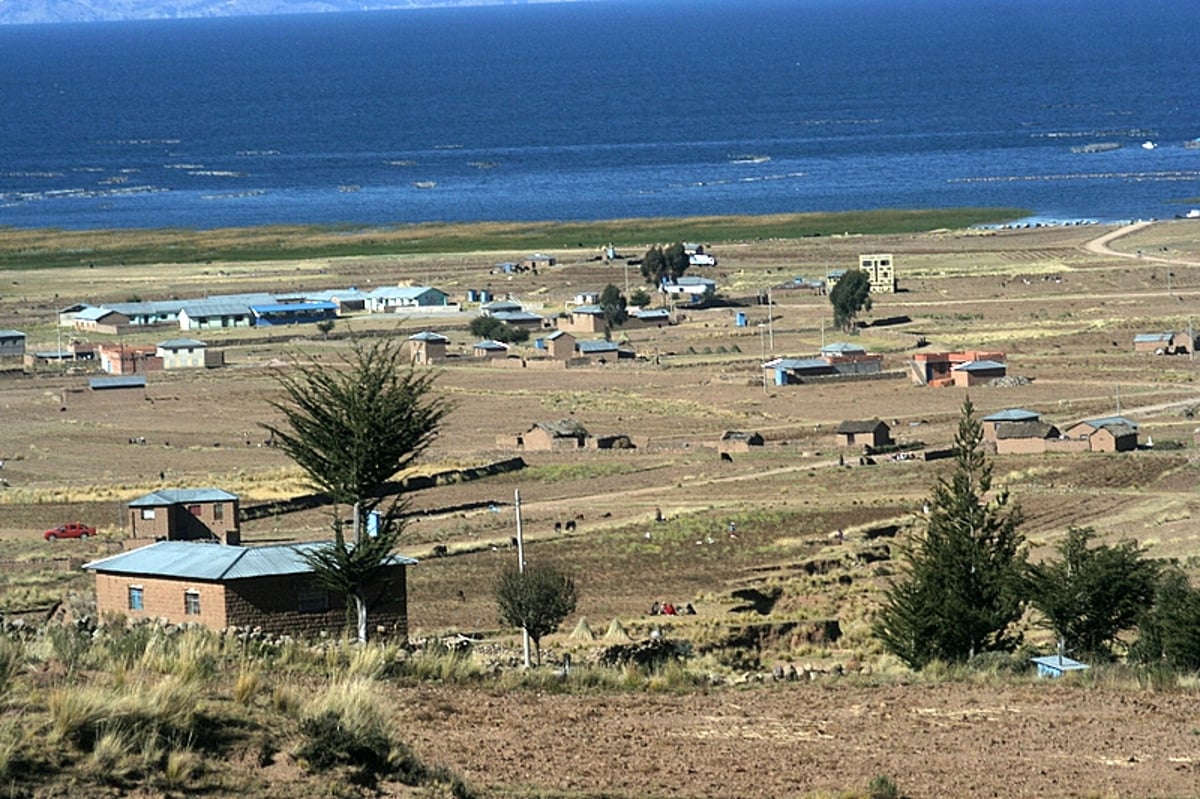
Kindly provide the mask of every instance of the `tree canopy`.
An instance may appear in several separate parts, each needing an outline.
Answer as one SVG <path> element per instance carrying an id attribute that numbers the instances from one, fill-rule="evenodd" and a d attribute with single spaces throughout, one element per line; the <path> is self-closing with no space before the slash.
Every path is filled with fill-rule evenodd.
<path id="1" fill-rule="evenodd" d="M 1010 629 L 1022 614 L 1026 557 L 1019 528 L 1022 519 L 1019 507 L 1010 507 L 1007 491 L 992 492 L 991 468 L 982 449 L 982 429 L 969 398 L 964 403 L 955 442 L 955 467 L 949 478 L 941 478 L 934 486 L 924 530 L 917 532 L 901 563 L 902 574 L 888 589 L 874 631 L 888 649 L 914 668 L 920 668 L 935 660 L 964 661 L 985 651 L 1010 651 L 1020 642 Z"/>
<path id="2" fill-rule="evenodd" d="M 1109 657 L 1120 633 L 1134 627 L 1140 617 L 1150 609 L 1154 599 L 1159 576 L 1159 565 L 1144 558 L 1146 551 L 1132 541 L 1124 541 L 1114 546 L 1089 546 L 1095 537 L 1094 529 L 1072 527 L 1057 548 L 1058 558 L 1031 568 L 1030 583 L 1033 604 L 1045 615 L 1048 624 L 1055 632 L 1065 651 L 1078 655 Z"/>
<path id="3" fill-rule="evenodd" d="M 605 333 L 608 338 L 613 328 L 624 324 L 629 318 L 626 299 L 615 285 L 609 283 L 603 290 L 599 298 L 599 304 L 605 324 Z"/>
<path id="4" fill-rule="evenodd" d="M 578 597 L 574 577 L 549 565 L 530 565 L 522 572 L 516 565 L 502 572 L 496 585 L 495 594 L 501 620 L 505 623 L 526 630 L 536 649 L 538 666 L 541 662 L 540 639 L 556 630 L 565 618 L 575 610 Z"/>
<path id="5" fill-rule="evenodd" d="M 848 331 L 852 330 L 856 318 L 860 311 L 872 309 L 872 300 L 870 294 L 870 280 L 866 272 L 858 269 L 852 269 L 845 272 L 830 292 L 829 297 L 834 313 L 834 324 Z"/>
<path id="6" fill-rule="evenodd" d="M 1149 665 L 1163 665 L 1189 672 L 1200 670 L 1200 593 L 1190 585 L 1187 575 L 1175 566 L 1161 573 L 1152 608 L 1139 619 L 1139 637 L 1130 650 L 1130 658 Z"/>
<path id="7" fill-rule="evenodd" d="M 310 359 L 297 360 L 292 369 L 275 374 L 285 399 L 269 403 L 283 415 L 284 424 L 264 424 L 279 448 L 304 471 L 311 485 L 332 499 L 335 541 L 308 559 L 319 583 L 353 597 L 358 605 L 359 638 L 366 640 L 366 589 L 388 564 L 391 551 L 401 531 L 398 496 L 381 515 L 375 540 L 363 534 L 362 518 L 386 500 L 388 480 L 417 459 L 432 442 L 449 406 L 445 400 L 432 394 L 433 374 L 416 372 L 404 356 L 399 341 L 380 338 L 369 345 L 355 339 L 349 354 L 341 357 L 337 365 Z M 345 541 L 339 510 L 340 505 L 352 506 L 353 543 Z"/>
<path id="8" fill-rule="evenodd" d="M 664 249 L 661 245 L 654 245 L 648 250 L 643 259 L 641 267 L 641 272 L 646 282 L 655 286 L 661 285 L 665 281 L 675 281 L 685 273 L 689 265 L 689 258 L 682 243 L 677 242 Z"/>
<path id="9" fill-rule="evenodd" d="M 529 339 L 529 330 L 512 326 L 499 319 L 488 316 L 477 316 L 470 322 L 469 327 L 471 334 L 480 339 L 488 339 L 508 343 L 520 343 Z"/>

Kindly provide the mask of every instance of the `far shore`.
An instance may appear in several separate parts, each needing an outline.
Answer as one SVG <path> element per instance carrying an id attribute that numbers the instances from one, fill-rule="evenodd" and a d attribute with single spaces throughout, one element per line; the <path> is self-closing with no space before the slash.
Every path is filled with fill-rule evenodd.
<path id="1" fill-rule="evenodd" d="M 0 228 L 0 270 L 75 267 L 103 267 L 160 263 L 246 262 L 265 260 L 476 252 L 531 252 L 541 250 L 595 250 L 611 243 L 617 250 L 678 241 L 717 242 L 803 238 L 842 235 L 900 234 L 1004 224 L 1028 217 L 1031 211 L 1017 208 L 906 209 L 755 216 L 722 216 L 601 220 L 592 222 L 530 222 L 430 223 L 388 226 L 268 226 L 206 230 L 168 229 L 69 230 Z"/>

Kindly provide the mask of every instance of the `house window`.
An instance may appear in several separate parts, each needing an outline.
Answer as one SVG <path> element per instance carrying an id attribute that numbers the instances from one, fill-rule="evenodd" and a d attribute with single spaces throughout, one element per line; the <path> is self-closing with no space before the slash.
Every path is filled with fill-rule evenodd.
<path id="1" fill-rule="evenodd" d="M 129 586 L 128 591 L 128 609 L 134 611 L 140 611 L 144 610 L 144 590 L 142 586 Z"/>
<path id="2" fill-rule="evenodd" d="M 311 589 L 302 591 L 298 595 L 298 611 L 301 613 L 321 613 L 325 612 L 329 609 L 328 592 L 322 589 Z"/>
<path id="3" fill-rule="evenodd" d="M 215 503 L 213 506 L 213 516 L 214 520 L 219 521 L 223 520 L 224 512 L 223 503 Z"/>
<path id="4" fill-rule="evenodd" d="M 199 592 L 194 590 L 189 590 L 185 592 L 185 615 L 200 615 L 201 611 L 200 598 Z"/>
<path id="5" fill-rule="evenodd" d="M 143 508 L 141 511 L 141 518 L 144 520 L 155 520 L 155 508 Z"/>
<path id="6" fill-rule="evenodd" d="M 195 517 L 201 516 L 201 506 L 198 504 L 193 504 L 188 506 L 188 512 Z"/>

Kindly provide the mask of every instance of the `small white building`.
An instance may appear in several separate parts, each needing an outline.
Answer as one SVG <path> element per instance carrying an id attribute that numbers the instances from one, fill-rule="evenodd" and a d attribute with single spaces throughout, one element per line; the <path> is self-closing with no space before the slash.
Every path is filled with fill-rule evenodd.
<path id="1" fill-rule="evenodd" d="M 156 350 L 156 356 L 162 359 L 164 370 L 217 367 L 223 365 L 223 354 L 217 351 L 211 351 L 205 342 L 188 338 L 180 338 L 165 341 L 158 344 Z"/>

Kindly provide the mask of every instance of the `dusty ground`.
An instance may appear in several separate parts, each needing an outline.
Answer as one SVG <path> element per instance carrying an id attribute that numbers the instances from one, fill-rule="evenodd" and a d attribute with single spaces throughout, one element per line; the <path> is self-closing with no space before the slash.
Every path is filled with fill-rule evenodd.
<path id="1" fill-rule="evenodd" d="M 1029 385 L 971 390 L 980 414 L 1011 407 L 1034 408 L 1058 424 L 1120 411 L 1140 422 L 1143 437 L 1184 446 L 1117 455 L 996 458 L 996 475 L 1022 506 L 1035 560 L 1072 524 L 1094 525 L 1107 540 L 1134 536 L 1155 555 L 1200 568 L 1194 409 L 1200 408 L 1196 360 L 1135 355 L 1134 333 L 1185 328 L 1200 312 L 1200 222 L 1171 222 L 1142 228 L 1088 249 L 1105 230 L 1080 228 L 732 243 L 716 247 L 722 293 L 743 303 L 752 324 L 738 329 L 732 308 L 692 312 L 680 326 L 625 334 L 648 361 L 556 372 L 447 364 L 436 383 L 457 405 L 428 460 L 471 466 L 517 455 L 496 446 L 496 435 L 520 433 L 535 422 L 572 416 L 593 432 L 646 435 L 654 445 L 627 452 L 526 453 L 523 472 L 415 492 L 405 551 L 423 559 L 409 574 L 413 633 L 498 632 L 490 582 L 512 561 L 513 493 L 519 489 L 530 556 L 568 565 L 580 574 L 581 606 L 547 646 L 560 651 L 581 617 L 599 632 L 618 619 L 636 636 L 650 632 L 646 609 L 655 598 L 694 602 L 700 614 L 677 631 L 706 635 L 745 616 L 733 612 L 732 590 L 786 585 L 787 593 L 764 622 L 839 617 L 846 637 L 835 647 L 777 645 L 762 653 L 765 670 L 774 662 L 840 663 L 852 658 L 888 668 L 869 638 L 869 614 L 887 572 L 853 560 L 876 530 L 910 524 L 945 463 L 908 462 L 839 468 L 831 429 L 844 418 L 885 418 L 899 439 L 944 447 L 953 437 L 963 392 L 916 388 L 903 379 L 763 388 L 757 365 L 765 355 L 803 356 L 844 335 L 830 330 L 828 298 L 776 289 L 772 317 L 752 300 L 759 289 L 855 262 L 859 252 L 893 252 L 903 292 L 878 298 L 868 320 L 908 317 L 910 321 L 865 329 L 856 341 L 885 355 L 885 369 L 901 369 L 920 335 L 937 348 L 999 347 Z M 431 688 L 400 692 L 397 723 L 428 758 L 462 771 L 473 784 L 570 795 L 774 797 L 863 789 L 875 774 L 890 774 L 907 796 L 1186 796 L 1199 794 L 1200 705 L 1192 694 L 1038 684 L 865 687 L 857 678 L 750 688 L 724 688 L 680 694 L 562 696 Z M 87 520 L 119 540 L 125 501 L 161 486 L 221 486 L 251 505 L 304 492 L 299 476 L 279 452 L 259 446 L 276 389 L 270 368 L 300 350 L 332 361 L 343 342 L 309 337 L 310 331 L 239 332 L 209 341 L 225 348 L 229 367 L 200 374 L 154 376 L 145 402 L 87 402 L 83 374 L 0 378 L 0 477 L 0 560 L 18 560 L 34 573 L 45 556 L 97 557 L 114 544 L 105 541 L 42 543 L 41 531 L 64 520 Z M 576 290 L 624 284 L 624 268 L 581 259 L 537 276 L 494 277 L 487 267 L 514 254 L 238 266 L 179 266 L 99 275 L 82 270 L 11 274 L 12 290 L 0 298 L 0 327 L 27 330 L 31 346 L 54 348 L 53 308 L 65 301 L 163 297 L 197 287 L 214 292 L 417 281 L 448 289 L 491 288 L 557 312 Z M 246 522 L 243 536 L 251 543 L 325 537 L 328 515 L 310 511 Z M 760 431 L 768 446 L 723 464 L 710 446 L 727 429 Z M 348 323 L 409 334 L 432 325 L 466 347 L 466 321 L 374 320 Z M 831 575 L 804 571 L 817 561 L 844 561 Z M 554 523 L 576 520 L 574 534 L 555 534 Z M 434 544 L 446 544 L 451 557 L 430 558 Z M 844 546 L 829 539 L 839 528 L 848 534 Z"/>
<path id="2" fill-rule="evenodd" d="M 461 772 L 471 785 L 510 789 L 530 786 L 576 796 L 774 798 L 864 792 L 875 775 L 889 775 L 905 797 L 1195 797 L 1200 780 L 1200 733 L 1197 697 L 1138 690 L 1075 687 L 1043 683 L 1002 686 L 958 684 L 863 687 L 843 682 L 819 682 L 672 694 L 581 696 L 510 694 L 431 688 L 410 692 L 402 698 L 403 726 L 419 753 Z"/>

